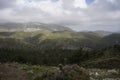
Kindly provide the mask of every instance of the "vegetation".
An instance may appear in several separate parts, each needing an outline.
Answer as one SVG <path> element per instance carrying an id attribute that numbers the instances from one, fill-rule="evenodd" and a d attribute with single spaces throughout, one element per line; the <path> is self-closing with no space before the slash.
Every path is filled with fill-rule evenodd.
<path id="1" fill-rule="evenodd" d="M 82 80 L 90 80 L 89 74 L 85 69 L 80 67 L 77 65 L 69 65 L 65 66 L 58 68 L 60 67 L 55 67 L 39 66 L 31 65 L 21 64 L 15 63 L 9 64 L 11 63 L 7 63 L 5 64 L 0 64 L 0 80 L 21 80 L 19 79 L 24 80 L 79 80 L 77 79 Z"/>
<path id="2" fill-rule="evenodd" d="M 120 60 L 120 44 L 119 46 L 120 39 L 120 35 L 118 34 L 113 34 L 103 37 L 103 36 L 96 33 L 90 32 L 82 32 L 64 31 L 57 31 L 53 32 L 47 31 L 43 31 L 41 32 L 1 32 L 0 35 L 0 62 L 15 62 L 33 64 L 46 65 L 50 66 L 54 66 L 62 63 L 63 64 L 77 64 L 82 65 L 86 67 L 90 67 L 107 68 L 119 68 L 120 66 L 119 64 Z M 108 43 L 110 47 L 106 46 L 105 48 L 106 43 L 107 45 Z M 112 67 L 111 64 L 114 64 Z M 103 47 L 100 46 L 103 45 Z"/>
<path id="3" fill-rule="evenodd" d="M 60 64 L 59 66 L 48 66 L 32 65 L 26 64 L 10 63 L 3 63 L 1 64 L 0 65 L 0 80 L 21 80 L 19 79 L 24 80 L 105 80 L 103 79 L 111 80 L 109 79 L 115 80 L 120 79 L 119 72 L 119 70 L 118 69 L 114 69 L 108 70 L 110 69 L 84 69 L 84 68 L 79 66 L 75 64 L 76 65 L 68 65 L 64 66 Z"/>
<path id="4" fill-rule="evenodd" d="M 47 31 L 37 31 L 35 32 L 0 32 L 0 62 L 3 64 L 0 64 L 0 71 L 2 74 L 0 73 L 0 79 L 3 80 L 20 80 L 18 79 L 27 80 L 57 80 L 55 79 L 62 80 L 88 80 L 90 79 L 89 72 L 83 68 L 80 67 L 82 66 L 89 69 L 90 68 L 97 68 L 106 70 L 109 69 L 119 69 L 120 67 L 120 34 L 113 34 L 106 36 L 92 32 L 84 32 L 64 31 L 53 31 L 55 32 Z M 92 78 L 96 79 L 111 78 L 118 77 L 118 74 L 108 74 L 110 75 L 106 75 L 98 76 L 92 75 L 91 74 Z M 16 62 L 20 64 L 4 64 L 7 63 L 13 63 Z M 18 75 L 23 75 L 24 77 L 22 78 Z M 15 72 L 19 72 L 16 75 Z M 63 64 L 61 65 L 58 67 L 59 64 Z M 8 72 L 8 73 L 5 72 L 9 71 Z M 73 65 L 76 64 L 78 65 Z M 16 76 L 11 76 L 14 75 Z"/>

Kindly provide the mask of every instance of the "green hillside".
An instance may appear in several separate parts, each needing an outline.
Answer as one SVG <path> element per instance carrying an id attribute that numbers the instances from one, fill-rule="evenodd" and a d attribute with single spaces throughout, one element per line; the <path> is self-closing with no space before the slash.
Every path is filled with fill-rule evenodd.
<path id="1" fill-rule="evenodd" d="M 92 45 L 90 46 L 89 44 L 93 44 L 94 46 L 94 42 L 95 43 L 102 37 L 99 34 L 86 32 L 86 33 L 83 32 L 79 33 L 71 31 L 57 31 L 53 32 L 49 31 L 39 31 L 35 32 L 0 32 L 0 38 L 3 39 L 9 38 L 19 40 L 25 43 L 28 43 L 32 45 L 36 45 L 42 48 L 47 47 L 51 47 L 49 46 L 54 45 L 54 47 L 63 48 L 72 47 L 79 48 L 85 46 L 92 47 Z"/>
<path id="2" fill-rule="evenodd" d="M 21 31 L 19 32 L 0 32 L 0 62 L 15 62 L 32 64 L 47 65 L 51 66 L 61 64 L 59 63 L 66 64 L 79 64 L 88 67 L 98 67 L 105 68 L 106 66 L 109 68 L 114 68 L 114 67 L 118 68 L 120 66 L 116 64 L 119 64 L 119 57 L 120 56 L 115 56 L 118 54 L 119 55 L 119 51 L 116 51 L 119 49 L 114 48 L 110 48 L 116 44 L 119 45 L 120 39 L 120 34 L 113 34 L 106 36 L 92 32 L 83 32 L 65 31 L 52 31 L 54 32 L 48 31 L 41 31 L 25 32 Z M 115 66 L 112 67 L 109 65 L 114 64 Z M 110 62 L 114 62 L 110 64 L 109 64 Z M 103 65 L 106 64 L 108 65 Z"/>
<path id="3" fill-rule="evenodd" d="M 87 67 L 103 68 L 110 69 L 116 68 L 120 68 L 120 45 L 114 45 L 114 46 L 101 50 L 100 50 L 96 52 L 92 52 L 91 56 L 92 54 L 92 57 L 88 58 L 90 59 L 82 63 L 84 65 Z"/>

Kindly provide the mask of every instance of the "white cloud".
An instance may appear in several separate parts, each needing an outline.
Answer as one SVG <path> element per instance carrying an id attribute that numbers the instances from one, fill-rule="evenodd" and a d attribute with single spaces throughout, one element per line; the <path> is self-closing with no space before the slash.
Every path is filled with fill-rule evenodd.
<path id="1" fill-rule="evenodd" d="M 57 16 L 61 15 L 63 10 L 62 11 L 61 5 L 61 1 L 54 3 L 49 0 L 41 2 L 38 4 L 38 5 L 41 10 L 46 12 L 52 15 Z"/>
<path id="2" fill-rule="evenodd" d="M 77 7 L 82 8 L 87 8 L 87 4 L 85 0 L 75 0 L 75 4 L 74 5 L 77 9 Z"/>

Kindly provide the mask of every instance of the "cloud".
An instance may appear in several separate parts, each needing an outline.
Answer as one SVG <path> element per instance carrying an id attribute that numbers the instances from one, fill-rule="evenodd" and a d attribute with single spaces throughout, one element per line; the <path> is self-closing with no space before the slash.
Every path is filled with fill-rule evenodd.
<path id="1" fill-rule="evenodd" d="M 0 0 L 0 21 L 3 22 L 12 21 L 21 22 L 25 22 L 34 21 L 48 23 L 53 23 L 65 25 L 69 26 L 77 30 L 95 30 L 99 29 L 104 30 L 104 29 L 109 30 L 118 30 L 118 27 L 120 30 L 120 22 L 119 24 L 120 18 L 120 5 L 119 7 L 120 2 L 119 0 L 90 0 L 88 5 L 85 0 Z"/>
<path id="2" fill-rule="evenodd" d="M 13 7 L 15 4 L 16 0 L 0 0 L 0 9 L 3 9 Z"/>
<path id="3" fill-rule="evenodd" d="M 87 4 L 85 0 L 75 0 L 75 5 L 74 3 L 75 7 L 83 8 L 87 8 Z"/>

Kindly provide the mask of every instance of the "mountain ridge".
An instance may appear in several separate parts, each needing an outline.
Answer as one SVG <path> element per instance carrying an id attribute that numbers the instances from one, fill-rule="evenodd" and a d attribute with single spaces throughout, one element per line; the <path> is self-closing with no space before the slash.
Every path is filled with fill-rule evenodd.
<path id="1" fill-rule="evenodd" d="M 63 31 L 68 30 L 69 31 L 73 31 L 73 30 L 67 27 L 55 24 L 49 24 L 34 22 L 29 23 L 31 22 L 27 23 L 0 23 L 0 27 L 1 31 L 27 31 L 25 32 L 29 31 L 27 32 L 34 31 L 40 31 L 44 30 L 53 31 Z"/>

